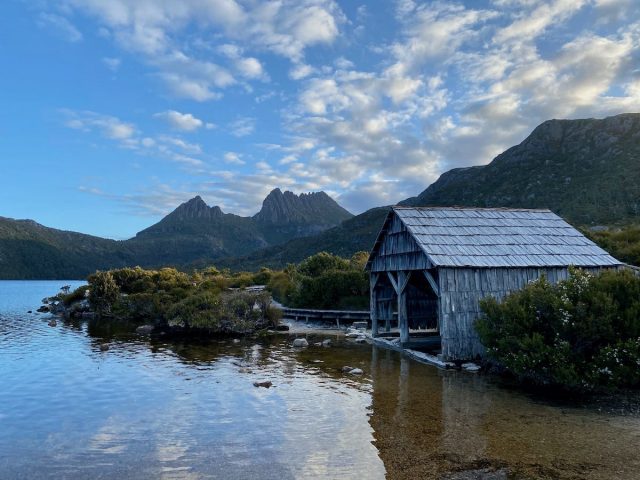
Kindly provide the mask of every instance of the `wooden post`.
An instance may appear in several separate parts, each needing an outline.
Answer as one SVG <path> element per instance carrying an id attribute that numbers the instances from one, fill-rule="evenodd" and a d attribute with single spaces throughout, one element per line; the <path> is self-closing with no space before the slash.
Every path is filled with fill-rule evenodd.
<path id="1" fill-rule="evenodd" d="M 391 300 L 387 300 L 389 301 L 385 301 L 384 305 L 385 327 L 385 331 L 390 333 L 391 329 L 391 323 L 393 316 L 393 301 Z"/>
<path id="2" fill-rule="evenodd" d="M 378 336 L 378 325 L 379 309 L 377 295 L 377 288 L 376 288 L 379 274 L 375 273 L 370 273 L 370 310 L 371 326 L 372 336 L 374 337 Z"/>
<path id="3" fill-rule="evenodd" d="M 405 343 L 409 341 L 409 330 L 407 306 L 407 298 L 406 289 L 410 273 L 403 271 L 399 271 L 397 277 L 398 295 L 398 325 L 400 333 L 400 340 L 401 344 Z"/>

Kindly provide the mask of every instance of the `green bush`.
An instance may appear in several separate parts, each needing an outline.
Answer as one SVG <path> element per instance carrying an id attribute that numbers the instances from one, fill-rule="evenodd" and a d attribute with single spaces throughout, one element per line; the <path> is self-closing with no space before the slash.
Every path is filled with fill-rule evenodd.
<path id="1" fill-rule="evenodd" d="M 257 294 L 240 290 L 216 295 L 209 293 L 199 293 L 187 297 L 168 308 L 166 316 L 168 325 L 172 327 L 178 327 L 190 329 L 203 329 L 218 333 L 242 333 L 267 325 L 267 310 L 270 299 L 268 294 L 261 293 Z"/>
<path id="2" fill-rule="evenodd" d="M 299 264 L 298 271 L 301 275 L 312 277 L 316 277 L 330 271 L 341 270 L 345 270 L 349 269 L 349 261 L 338 256 L 330 254 L 326 252 L 321 252 L 306 259 Z"/>
<path id="3" fill-rule="evenodd" d="M 120 291 L 110 270 L 105 272 L 99 271 L 89 277 L 90 290 L 89 299 L 90 304 L 98 315 L 100 315 L 111 312 L 113 305 L 120 299 Z"/>
<path id="4" fill-rule="evenodd" d="M 86 293 L 89 289 L 89 285 L 84 285 L 65 295 L 61 294 L 60 297 L 65 306 L 69 306 L 74 303 L 84 300 L 86 297 Z"/>
<path id="5" fill-rule="evenodd" d="M 640 226 L 636 225 L 632 225 L 617 229 L 613 229 L 594 232 L 588 230 L 585 232 L 589 237 L 603 248 L 612 254 L 616 258 L 626 263 L 633 265 L 640 266 Z"/>
<path id="6" fill-rule="evenodd" d="M 544 277 L 532 283 L 525 288 L 508 296 L 501 303 L 490 297 L 481 301 L 483 315 L 475 325 L 489 357 L 523 380 L 545 385 L 559 385 L 572 389 L 587 389 L 601 387 L 640 387 L 640 376 L 637 372 L 640 365 L 640 278 L 629 271 L 607 271 L 595 276 L 577 269 L 571 269 L 569 279 L 552 286 Z"/>

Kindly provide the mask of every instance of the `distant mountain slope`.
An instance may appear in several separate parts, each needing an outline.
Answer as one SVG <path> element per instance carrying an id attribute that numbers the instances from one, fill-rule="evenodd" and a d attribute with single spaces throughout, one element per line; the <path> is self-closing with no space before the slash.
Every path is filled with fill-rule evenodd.
<path id="1" fill-rule="evenodd" d="M 325 251 L 347 257 L 358 251 L 369 250 L 372 246 L 390 207 L 377 207 L 351 218 L 340 225 L 313 236 L 295 239 L 281 245 L 274 246 L 252 252 L 248 255 L 221 259 L 216 261 L 217 266 L 231 268 L 235 270 L 256 270 L 262 267 L 279 268 L 284 266 L 288 263 L 296 263 L 320 251 Z"/>
<path id="2" fill-rule="evenodd" d="M 95 270 L 130 265 L 133 253 L 121 242 L 78 233 L 47 228 L 31 220 L 15 220 L 0 216 L 0 279 L 75 279 L 84 278 Z"/>
<path id="3" fill-rule="evenodd" d="M 45 227 L 29 220 L 16 220 L 0 217 L 0 278 L 83 278 L 97 269 L 105 269 L 133 265 L 148 267 L 173 266 L 186 268 L 206 266 L 223 257 L 246 255 L 250 252 L 295 238 L 320 232 L 337 225 L 351 215 L 323 192 L 298 195 L 276 189 L 263 202 L 262 210 L 255 217 L 244 217 L 223 213 L 219 207 L 210 207 L 198 196 L 179 206 L 162 220 L 137 234 L 134 238 L 124 241 L 109 240 L 73 232 L 67 232 Z"/>
<path id="4" fill-rule="evenodd" d="M 319 192 L 297 195 L 291 192 L 274 189 L 264 200 L 261 210 L 252 218 L 223 213 L 219 207 L 210 207 L 198 196 L 181 205 L 156 224 L 140 232 L 132 239 L 126 242 L 136 253 L 136 259 L 140 264 L 154 266 L 166 265 L 187 266 L 204 266 L 222 257 L 241 256 L 262 248 L 283 243 L 289 240 L 318 233 L 335 226 L 353 215 L 341 207 L 324 192 Z"/>
<path id="5" fill-rule="evenodd" d="M 491 207 L 500 206 L 535 208 L 541 207 L 548 208 L 574 224 L 587 225 L 622 223 L 638 220 L 640 213 L 640 114 L 624 114 L 599 120 L 550 120 L 537 127 L 527 139 L 501 154 L 487 165 L 448 171 L 417 197 L 407 200 L 404 204 L 420 206 L 438 205 L 442 206 L 453 205 Z"/>
<path id="6" fill-rule="evenodd" d="M 181 205 L 157 223 L 140 232 L 133 238 L 125 242 L 136 252 L 136 260 L 139 264 L 147 266 L 205 264 L 223 256 L 240 255 L 269 245 L 258 230 L 251 218 L 223 213 L 219 207 L 210 207 L 198 196 Z"/>

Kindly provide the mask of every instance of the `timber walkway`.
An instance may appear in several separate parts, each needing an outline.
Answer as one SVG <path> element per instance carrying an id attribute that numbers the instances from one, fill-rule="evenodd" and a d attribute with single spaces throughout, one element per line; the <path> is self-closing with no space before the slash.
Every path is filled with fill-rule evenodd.
<path id="1" fill-rule="evenodd" d="M 328 310 L 310 309 L 290 308 L 282 306 L 283 317 L 287 319 L 299 321 L 314 322 L 335 322 L 339 328 L 341 324 L 350 324 L 354 322 L 370 322 L 370 311 Z"/>
<path id="2" fill-rule="evenodd" d="M 350 324 L 354 322 L 367 322 L 369 325 L 371 321 L 369 310 L 364 311 L 360 310 L 356 311 L 352 310 L 327 310 L 313 309 L 289 308 L 275 302 L 274 304 L 283 311 L 283 318 L 298 321 L 328 323 L 336 323 L 339 328 L 341 324 Z M 397 325 L 397 312 L 392 314 L 393 318 L 389 323 L 389 329 L 392 323 Z M 382 325 L 385 320 L 379 318 L 379 324 Z"/>

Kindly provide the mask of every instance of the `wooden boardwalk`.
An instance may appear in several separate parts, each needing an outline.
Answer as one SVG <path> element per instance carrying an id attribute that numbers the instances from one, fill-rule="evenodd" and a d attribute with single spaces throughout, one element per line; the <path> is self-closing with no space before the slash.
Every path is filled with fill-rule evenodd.
<path id="1" fill-rule="evenodd" d="M 349 324 L 355 322 L 370 322 L 370 311 L 364 311 L 327 310 L 293 308 L 281 307 L 284 318 L 298 321 L 302 320 L 307 322 L 311 321 L 318 322 L 327 322 L 336 323 L 339 328 L 341 324 Z"/>

